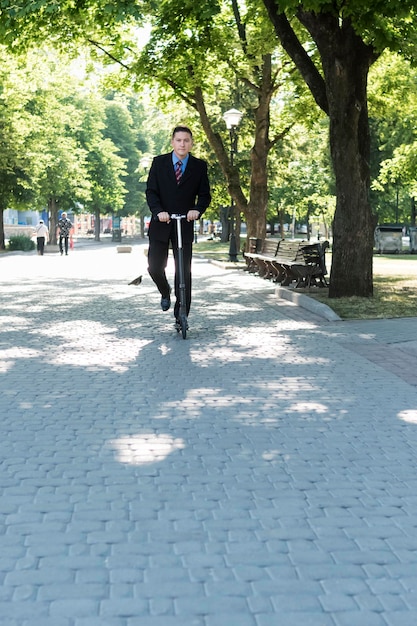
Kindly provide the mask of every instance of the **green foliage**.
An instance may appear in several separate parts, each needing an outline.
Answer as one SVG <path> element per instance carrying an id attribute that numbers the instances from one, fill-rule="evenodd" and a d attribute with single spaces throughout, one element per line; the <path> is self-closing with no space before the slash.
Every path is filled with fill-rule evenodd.
<path id="1" fill-rule="evenodd" d="M 126 28 L 130 21 L 134 20 L 136 26 L 141 24 L 143 12 L 140 4 L 132 0 L 119 0 L 115 2 L 101 2 L 101 0 L 92 0 L 77 2 L 70 0 L 63 0 L 59 2 L 52 0 L 40 0 L 29 2 L 25 0 L 2 0 L 0 7 L 0 34 L 2 42 L 16 49 L 24 50 L 36 43 L 43 45 L 45 41 L 65 47 L 66 52 L 72 50 L 76 56 L 80 43 L 101 32 L 113 32 L 113 40 L 115 45 L 120 41 L 117 26 Z"/>
<path id="2" fill-rule="evenodd" d="M 8 81 L 10 91 L 15 94 L 18 102 L 16 109 L 11 145 L 16 151 L 16 169 L 20 174 L 13 184 L 8 184 L 15 197 L 24 172 L 25 187 L 33 194 L 32 202 L 34 206 L 45 207 L 52 196 L 60 201 L 62 209 L 72 207 L 74 198 L 78 200 L 84 198 L 88 192 L 89 184 L 84 167 L 86 154 L 76 137 L 82 125 L 79 105 L 81 96 L 79 81 L 72 75 L 67 67 L 67 61 L 45 51 L 32 51 L 21 58 L 15 59 L 9 55 L 9 63 L 15 63 L 15 69 L 9 72 L 7 80 L 0 79 L 4 91 Z M 14 204 L 7 198 L 6 205 Z"/>
<path id="3" fill-rule="evenodd" d="M 8 246 L 9 250 L 14 251 L 18 250 L 25 251 L 29 251 L 34 250 L 35 246 L 34 242 L 28 236 L 22 235 L 16 235 L 11 237 L 10 237 Z"/>
<path id="4" fill-rule="evenodd" d="M 200 16 L 200 6 L 191 2 L 183 12 L 183 2 L 172 0 L 161 5 L 150 7 L 152 28 L 150 39 L 140 54 L 134 70 L 139 79 L 167 86 L 165 104 L 172 99 L 172 92 L 199 113 L 212 147 L 216 152 L 201 154 L 213 163 L 210 169 L 213 191 L 213 202 L 209 214 L 218 213 L 219 207 L 230 203 L 230 192 L 226 186 L 225 175 L 230 185 L 228 162 L 229 139 L 222 116 L 227 109 L 236 106 L 245 112 L 239 131 L 238 151 L 233 162 L 239 171 L 240 189 L 248 204 L 252 201 L 256 211 L 263 211 L 267 194 L 261 191 L 267 184 L 266 175 L 253 184 L 252 177 L 253 158 L 258 158 L 262 165 L 256 164 L 255 169 L 265 172 L 264 164 L 275 144 L 280 143 L 295 120 L 311 116 L 311 96 L 305 97 L 306 89 L 299 79 L 294 83 L 289 62 L 278 49 L 272 27 L 261 4 L 257 2 L 239 3 L 220 2 L 209 6 L 204 20 Z M 201 94 L 203 100 L 197 101 L 196 92 Z"/>
<path id="5" fill-rule="evenodd" d="M 136 123 L 128 110 L 128 101 L 106 101 L 97 88 L 80 70 L 83 57 L 76 68 L 69 59 L 49 50 L 33 50 L 21 56 L 12 56 L 2 47 L 3 61 L 0 71 L 0 139 L 2 146 L 0 153 L 0 209 L 26 207 L 29 201 L 32 208 L 49 208 L 52 220 L 51 239 L 55 237 L 54 219 L 58 208 L 77 211 L 82 207 L 95 212 L 99 209 L 104 213 L 117 211 L 132 214 L 138 210 L 141 201 L 138 178 L 139 146 L 145 148 L 148 142 L 143 137 L 138 106 L 132 104 Z M 4 247 L 4 233 L 0 231 L 0 247 Z M 113 108 L 116 113 L 107 115 Z M 128 192 L 128 204 L 124 201 Z"/>
<path id="6" fill-rule="evenodd" d="M 141 152 L 140 154 L 139 146 L 145 146 L 140 132 L 140 126 L 135 128 L 132 115 L 129 110 L 129 103 L 126 98 L 116 97 L 106 101 L 105 110 L 105 121 L 104 136 L 116 146 L 118 155 L 123 161 L 123 172 L 120 170 L 120 179 L 123 183 L 125 189 L 122 206 L 118 207 L 123 210 L 123 215 L 133 215 L 138 211 L 138 207 L 141 201 L 141 194 L 138 170 Z"/>
<path id="7" fill-rule="evenodd" d="M 316 110 L 299 76 L 294 75 L 281 51 L 262 3 L 254 0 L 245 3 L 214 0 L 199 4 L 192 0 L 167 0 L 163 2 L 123 0 L 114 3 L 97 0 L 73 1 L 39 0 L 29 3 L 22 0 L 2 0 L 0 7 L 0 35 L 15 49 L 48 40 L 58 42 L 74 52 L 82 41 L 95 42 L 97 59 L 117 60 L 131 71 L 122 71 L 137 87 L 142 80 L 149 95 L 152 84 L 158 86 L 160 99 L 171 117 L 197 127 L 196 89 L 202 89 L 210 129 L 224 142 L 226 155 L 228 139 L 221 113 L 235 104 L 246 112 L 239 133 L 239 152 L 234 161 L 239 168 L 242 191 L 248 196 L 251 188 L 249 157 L 255 133 L 255 112 L 260 103 L 259 94 L 267 88 L 262 71 L 267 54 L 273 54 L 273 88 L 278 97 L 272 97 L 270 110 L 271 148 L 282 131 L 298 122 L 299 136 L 291 135 L 291 146 L 271 151 L 269 171 L 272 212 L 279 206 L 296 205 L 300 217 L 310 210 L 320 213 L 325 205 L 332 208 L 333 182 L 326 146 L 315 145 Z M 165 144 L 171 123 L 156 114 L 151 123 L 136 110 L 136 120 L 126 102 L 113 97 L 106 110 L 104 124 L 101 110 L 99 128 L 94 127 L 94 117 L 74 83 L 65 78 L 62 84 L 48 73 L 49 58 L 43 57 L 43 78 L 53 90 L 39 88 L 36 97 L 29 98 L 23 112 L 28 124 L 22 137 L 26 150 L 18 149 L 14 176 L 15 202 L 31 189 L 38 193 L 38 203 L 45 203 L 52 194 L 59 197 L 62 206 L 73 206 L 75 200 L 91 207 L 100 196 L 100 205 L 116 206 L 128 213 L 143 205 L 143 173 L 139 166 L 141 154 L 156 154 L 170 147 Z M 345 24 L 352 22 L 357 33 L 379 53 L 387 46 L 410 56 L 415 49 L 415 2 L 411 0 L 353 0 L 349 2 L 316 0 L 281 0 L 279 6 L 291 20 L 300 10 L 331 14 Z M 411 108 L 403 125 L 395 122 L 394 116 L 375 115 L 375 136 L 382 147 L 374 152 L 375 185 L 372 193 L 380 210 L 387 191 L 394 192 L 401 172 L 401 189 L 405 195 L 416 187 L 413 174 L 417 161 Z M 196 152 L 212 162 L 213 210 L 230 201 L 223 171 L 207 142 L 197 131 Z M 152 27 L 151 38 L 145 47 L 137 34 L 145 16 Z M 304 31 L 304 40 L 314 61 L 319 59 L 310 37 Z M 6 164 L 14 161 L 4 151 L 0 156 Z M 30 127 L 29 120 L 41 120 L 37 130 Z M 114 187 L 114 196 L 103 190 L 110 185 Z M 29 153 L 34 157 L 29 164 L 23 157 Z M 300 135 L 304 132 L 308 138 L 304 145 Z M 298 162 L 300 166 L 289 168 L 289 162 Z M 11 189 L 10 181 L 5 180 L 4 189 Z M 400 71 L 395 79 L 400 82 L 403 76 Z M 321 156 L 311 160 L 311 153 Z M 173 92 L 178 99 L 173 103 Z"/>
<path id="8" fill-rule="evenodd" d="M 278 221 L 278 216 L 282 216 L 285 223 L 290 223 L 295 215 L 297 222 L 305 223 L 313 220 L 330 224 L 334 215 L 335 203 L 334 178 L 332 172 L 329 153 L 327 124 L 325 120 L 321 119 L 314 124 L 306 125 L 300 123 L 294 126 L 288 136 L 287 140 L 279 151 L 271 157 L 269 165 L 270 193 L 270 204 L 268 214 L 268 221 L 274 223 Z"/>
<path id="9" fill-rule="evenodd" d="M 49 0 L 43 0 L 29 7 L 18 1 L 13 8 L 6 3 L 6 12 L 14 29 L 20 26 L 14 45 L 29 40 L 38 41 L 48 13 L 49 35 L 64 42 L 69 39 L 65 34 L 71 32 L 71 42 L 81 36 L 80 24 L 85 23 L 84 37 L 101 43 L 96 47 L 98 59 L 105 49 L 109 62 L 117 59 L 131 70 L 130 75 L 137 86 L 140 80 L 147 90 L 153 85 L 159 88 L 158 98 L 167 110 L 172 107 L 172 93 L 176 96 L 176 109 L 180 100 L 185 104 L 177 118 L 197 129 L 198 112 L 201 119 L 206 116 L 205 132 L 216 136 L 216 140 L 223 141 L 222 154 L 213 154 L 213 136 L 210 141 L 196 133 L 196 154 L 221 165 L 212 167 L 214 210 L 231 201 L 225 178 L 228 167 L 228 135 L 222 117 L 223 112 L 236 104 L 246 112 L 239 133 L 239 152 L 234 163 L 239 168 L 242 197 L 250 198 L 251 189 L 259 189 L 259 182 L 252 186 L 250 152 L 254 147 L 254 136 L 267 130 L 267 137 L 259 139 L 255 154 L 261 146 L 266 155 L 296 119 L 308 118 L 311 111 L 311 96 L 305 97 L 306 90 L 299 78 L 292 80 L 288 62 L 277 47 L 275 34 L 262 4 L 255 0 L 246 3 L 210 1 L 201 6 L 192 1 L 170 0 L 162 3 L 144 2 L 140 6 L 152 27 L 150 39 L 145 47 L 138 39 L 137 27 L 140 23 L 135 2 L 116 3 L 117 7 L 106 6 L 105 11 L 95 0 L 75 5 L 65 1 L 59 5 Z M 126 125 L 113 109 L 113 124 L 108 124 L 106 134 L 120 150 L 119 155 L 125 159 L 126 174 L 123 178 L 127 191 L 125 209 L 140 205 L 140 189 L 134 178 L 137 145 L 128 147 L 124 137 Z M 81 187 L 76 194 L 88 206 L 90 190 L 86 189 L 84 201 Z M 257 111 L 265 107 L 267 112 L 262 120 L 256 119 Z M 146 152 L 156 154 L 160 149 L 147 146 Z M 129 19 L 134 21 L 137 30 L 129 29 Z M 270 73 L 267 65 L 271 58 L 272 62 Z M 149 130 L 155 135 L 155 123 Z M 202 95 L 197 103 L 196 92 Z M 32 30 L 37 21 L 38 31 Z M 119 28 L 123 14 L 123 28 Z M 264 192 L 262 206 L 267 196 Z M 279 91 L 279 98 L 273 99 Z"/>
<path id="10" fill-rule="evenodd" d="M 90 92 L 87 96 L 80 98 L 78 110 L 81 117 L 80 124 L 75 135 L 85 154 L 85 160 L 84 167 L 89 186 L 84 202 L 85 208 L 91 212 L 99 211 L 104 214 L 117 211 L 123 207 L 124 197 L 126 190 L 123 184 L 122 177 L 126 174 L 125 159 L 120 156 L 119 151 L 110 138 L 105 136 L 106 122 L 106 103 L 104 99 L 94 92 Z"/>
<path id="11" fill-rule="evenodd" d="M 417 9 L 415 0 L 348 0 L 338 0 L 334 2 L 327 0 L 280 0 L 279 5 L 281 10 L 289 16 L 295 16 L 298 11 L 312 11 L 316 13 L 327 13 L 347 22 L 351 22 L 357 34 L 368 44 L 372 46 L 380 53 L 386 48 L 398 52 L 411 59 L 415 59 L 416 45 L 417 40 L 415 26 L 417 15 Z"/>
<path id="12" fill-rule="evenodd" d="M 25 65 L 20 58 L 11 56 L 4 47 L 0 45 L 0 53 L 2 57 L 0 68 L 0 213 L 9 207 L 19 207 L 34 200 L 33 186 L 36 175 L 30 148 L 30 137 L 34 127 L 34 118 L 26 108 L 32 96 L 31 75 Z M 5 241 L 3 223 L 1 218 L 0 223 L 0 249 L 5 249 Z"/>
<path id="13" fill-rule="evenodd" d="M 371 70 L 369 78 L 369 109 L 371 117 L 371 128 L 376 148 L 372 154 L 372 169 L 373 175 L 371 196 L 374 210 L 377 214 L 380 222 L 391 222 L 410 223 L 410 197 L 417 195 L 417 133 L 415 125 L 417 94 L 417 71 L 408 61 L 393 53 L 385 52 Z"/>

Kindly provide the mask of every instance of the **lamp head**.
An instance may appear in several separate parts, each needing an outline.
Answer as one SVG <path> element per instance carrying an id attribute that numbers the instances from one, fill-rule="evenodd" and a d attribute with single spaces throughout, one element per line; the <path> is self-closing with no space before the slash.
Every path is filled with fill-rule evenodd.
<path id="1" fill-rule="evenodd" d="M 226 124 L 227 130 L 231 130 L 238 127 L 243 116 L 243 113 L 236 109 L 230 109 L 224 113 L 223 118 Z"/>

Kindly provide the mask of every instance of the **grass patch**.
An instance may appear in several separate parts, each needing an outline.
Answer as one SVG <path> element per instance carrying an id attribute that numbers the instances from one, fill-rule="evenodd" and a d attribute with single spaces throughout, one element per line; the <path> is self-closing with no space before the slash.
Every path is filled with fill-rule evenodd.
<path id="1" fill-rule="evenodd" d="M 312 291 L 307 295 L 327 305 L 342 319 L 379 319 L 407 317 L 417 317 L 417 278 L 403 276 L 398 278 L 392 277 L 388 278 L 380 277 L 374 277 L 374 294 L 372 298 L 353 297 L 332 299 L 328 299 L 328 290 Z"/>
<path id="2" fill-rule="evenodd" d="M 328 299 L 328 289 L 318 290 L 311 290 L 308 295 L 329 306 L 341 319 L 381 319 L 407 317 L 417 317 L 417 257 L 412 255 L 375 255 L 373 264 L 374 276 L 374 294 L 372 298 L 364 298 L 356 297 Z M 326 264 L 330 268 L 331 260 L 331 255 L 326 256 Z"/>
<path id="3" fill-rule="evenodd" d="M 222 242 L 218 239 L 214 240 L 205 240 L 199 241 L 193 245 L 193 249 L 196 253 L 200 253 L 206 255 L 210 258 L 224 259 L 228 257 L 229 243 Z"/>

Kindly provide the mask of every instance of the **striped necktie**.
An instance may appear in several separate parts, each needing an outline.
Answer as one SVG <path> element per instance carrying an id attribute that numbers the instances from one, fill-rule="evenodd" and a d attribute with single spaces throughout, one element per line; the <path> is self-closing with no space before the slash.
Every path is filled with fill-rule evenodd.
<path id="1" fill-rule="evenodd" d="M 182 176 L 182 163 L 180 160 L 176 162 L 175 169 L 175 174 L 177 182 L 178 185 Z"/>

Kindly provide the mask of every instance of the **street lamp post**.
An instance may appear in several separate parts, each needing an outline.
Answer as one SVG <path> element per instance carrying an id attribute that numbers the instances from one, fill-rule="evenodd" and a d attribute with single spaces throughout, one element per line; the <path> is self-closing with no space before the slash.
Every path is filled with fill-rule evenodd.
<path id="1" fill-rule="evenodd" d="M 229 131 L 230 139 L 230 158 L 231 170 L 233 170 L 234 164 L 234 156 L 237 152 L 237 130 L 243 115 L 243 113 L 236 109 L 231 109 L 224 113 L 223 118 Z M 229 259 L 232 263 L 237 261 L 237 250 L 235 230 L 235 202 L 231 194 L 231 209 L 230 213 L 231 223 L 231 230 L 229 250 Z"/>

